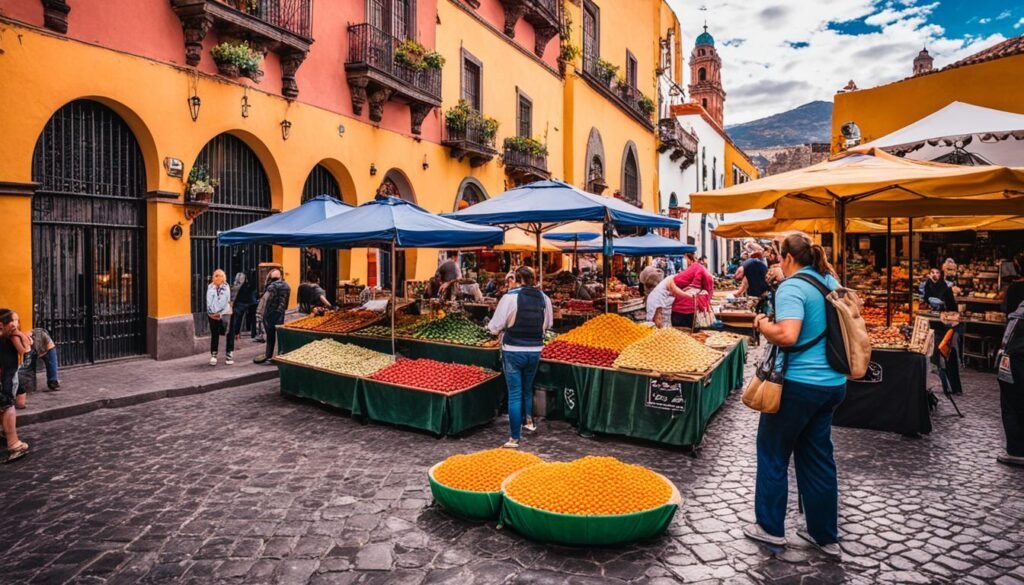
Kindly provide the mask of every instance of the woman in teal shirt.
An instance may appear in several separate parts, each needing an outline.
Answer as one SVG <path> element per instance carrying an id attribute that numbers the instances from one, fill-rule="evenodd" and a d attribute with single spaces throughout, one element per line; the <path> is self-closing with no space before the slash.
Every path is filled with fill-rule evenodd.
<path id="1" fill-rule="evenodd" d="M 752 539 L 779 546 L 786 545 L 784 524 L 788 499 L 788 470 L 790 458 L 794 459 L 799 492 L 803 497 L 807 527 L 796 531 L 798 535 L 831 556 L 842 555 L 838 543 L 838 486 L 831 434 L 832 414 L 845 396 L 846 377 L 829 366 L 826 356 L 826 309 L 824 296 L 813 284 L 791 276 L 806 274 L 834 290 L 838 285 L 823 248 L 814 244 L 805 234 L 793 234 L 785 239 L 781 247 L 783 273 L 786 277 L 776 293 L 774 324 L 763 315 L 755 317 L 755 326 L 768 341 L 778 346 L 786 367 L 780 408 L 776 414 L 761 414 L 757 437 L 757 472 L 755 496 L 756 523 L 745 528 L 744 533 Z"/>

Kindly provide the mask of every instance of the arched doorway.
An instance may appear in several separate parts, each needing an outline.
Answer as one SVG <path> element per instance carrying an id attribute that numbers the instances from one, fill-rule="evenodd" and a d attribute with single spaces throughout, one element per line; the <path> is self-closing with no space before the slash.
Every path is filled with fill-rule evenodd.
<path id="1" fill-rule="evenodd" d="M 197 337 L 209 333 L 205 304 L 205 294 L 212 272 L 219 268 L 225 271 L 230 283 L 237 272 L 244 272 L 248 279 L 256 279 L 258 263 L 272 261 L 272 246 L 251 244 L 232 246 L 218 246 L 216 239 L 217 233 L 242 226 L 271 215 L 271 195 L 267 175 L 255 153 L 240 138 L 224 132 L 206 144 L 195 160 L 194 165 L 205 165 L 209 170 L 210 176 L 220 181 L 209 210 L 195 219 L 190 226 L 191 250 L 191 305 Z"/>
<path id="2" fill-rule="evenodd" d="M 630 141 L 626 147 L 623 158 L 621 189 L 622 196 L 625 201 L 642 208 L 640 193 L 640 180 L 639 169 L 635 145 Z"/>
<path id="3" fill-rule="evenodd" d="M 321 286 L 326 290 L 328 301 L 336 302 L 336 296 L 338 280 L 338 254 L 336 250 L 327 250 L 319 248 L 301 248 L 300 253 L 300 278 L 306 279 L 309 272 L 314 272 L 320 280 Z M 342 194 L 338 182 L 326 167 L 321 164 L 317 164 L 307 177 L 302 194 L 302 203 L 306 202 L 320 195 L 328 195 L 341 200 Z"/>
<path id="4" fill-rule="evenodd" d="M 145 353 L 146 328 L 145 211 L 146 176 L 144 160 L 136 137 L 121 117 L 103 104 L 89 100 L 76 100 L 62 107 L 48 121 L 35 146 L 32 167 L 32 180 L 41 184 L 32 199 L 33 324 L 47 329 L 60 348 L 60 362 L 65 365 L 89 363 Z"/>
<path id="5" fill-rule="evenodd" d="M 584 176 L 586 177 L 585 186 L 586 191 L 600 195 L 607 189 L 605 156 L 602 139 L 600 133 L 596 128 L 592 128 L 588 136 L 588 140 L 586 152 L 586 165 Z"/>
<path id="6" fill-rule="evenodd" d="M 415 194 L 409 181 L 404 173 L 396 168 L 392 168 L 386 173 L 374 196 L 378 198 L 389 197 L 396 197 L 414 203 L 416 202 Z M 381 248 L 374 257 L 370 257 L 370 275 L 380 273 L 378 284 L 383 288 L 389 290 L 391 286 L 391 269 L 390 252 Z M 398 291 L 402 290 L 402 284 L 406 279 L 406 255 L 404 251 L 398 251 L 395 263 L 398 281 Z"/>
<path id="7" fill-rule="evenodd" d="M 467 177 L 461 182 L 457 195 L 454 208 L 454 212 L 482 202 L 488 198 L 485 190 L 480 182 L 471 177 Z"/>

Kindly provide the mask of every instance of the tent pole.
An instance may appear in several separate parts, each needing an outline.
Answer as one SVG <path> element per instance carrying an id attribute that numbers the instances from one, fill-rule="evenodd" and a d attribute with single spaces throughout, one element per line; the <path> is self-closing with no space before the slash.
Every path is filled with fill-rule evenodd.
<path id="1" fill-rule="evenodd" d="M 391 339 L 392 355 L 397 356 L 396 345 L 395 316 L 397 303 L 396 288 L 397 281 L 396 262 L 396 239 L 393 238 L 391 244 L 390 264 L 391 270 L 391 313 L 390 317 L 391 325 Z"/>
<path id="2" fill-rule="evenodd" d="M 886 244 L 887 282 L 887 290 L 886 292 L 887 304 L 886 327 L 891 326 L 892 314 L 892 261 L 891 252 L 892 230 L 892 218 L 888 216 L 887 221 Z"/>
<path id="3" fill-rule="evenodd" d="M 608 295 L 608 284 L 610 268 L 612 244 L 611 224 L 609 215 L 606 210 L 603 233 L 603 247 L 602 254 L 604 306 L 604 312 L 608 313 L 609 306 Z"/>
<path id="4" fill-rule="evenodd" d="M 845 217 L 845 202 L 841 200 L 837 200 L 835 210 L 835 237 L 834 248 L 836 252 L 836 259 L 841 275 L 841 282 L 845 287 L 847 283 L 847 277 L 845 247 L 846 230 Z"/>
<path id="5" fill-rule="evenodd" d="M 538 280 L 540 289 L 543 290 L 543 275 L 544 271 L 543 262 L 543 254 L 542 249 L 540 225 L 538 223 L 535 233 L 537 253 L 537 264 Z"/>
<path id="6" fill-rule="evenodd" d="M 915 279 L 913 271 L 914 254 L 913 251 L 913 239 L 914 235 L 913 224 L 913 217 L 908 217 L 908 291 L 909 295 L 908 304 L 908 321 L 912 323 L 914 310 L 915 286 Z"/>

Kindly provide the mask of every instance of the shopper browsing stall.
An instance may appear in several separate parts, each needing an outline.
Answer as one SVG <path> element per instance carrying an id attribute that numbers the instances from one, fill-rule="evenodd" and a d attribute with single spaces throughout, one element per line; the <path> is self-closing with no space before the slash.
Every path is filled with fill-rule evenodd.
<path id="1" fill-rule="evenodd" d="M 297 297 L 300 312 L 308 314 L 313 313 L 317 308 L 325 309 L 331 307 L 331 302 L 326 298 L 326 293 L 320 284 L 320 277 L 315 271 L 311 270 L 306 273 L 306 280 L 299 285 Z"/>
<path id="2" fill-rule="evenodd" d="M 1006 438 L 1006 450 L 996 457 L 999 462 L 1010 465 L 1024 466 L 1024 254 L 1018 254 L 1013 260 L 1018 277 L 1006 290 L 1007 310 L 1007 328 L 1004 334 L 998 366 L 998 375 L 1002 421 Z"/>
<path id="3" fill-rule="evenodd" d="M 713 278 L 706 268 L 696 260 L 696 256 L 692 253 L 686 253 L 687 268 L 673 277 L 669 286 L 675 299 L 672 307 L 671 324 L 676 327 L 693 327 L 694 316 L 697 310 L 710 310 L 710 299 L 713 292 Z"/>
<path id="4" fill-rule="evenodd" d="M 502 297 L 488 326 L 488 330 L 494 335 L 501 335 L 503 368 L 508 390 L 508 402 L 510 437 L 504 446 L 508 448 L 518 448 L 523 428 L 531 432 L 536 430 L 532 415 L 533 385 L 544 343 L 544 332 L 553 325 L 553 312 L 550 299 L 541 291 L 535 287 L 535 273 L 530 267 L 521 267 L 515 272 L 516 286 Z"/>

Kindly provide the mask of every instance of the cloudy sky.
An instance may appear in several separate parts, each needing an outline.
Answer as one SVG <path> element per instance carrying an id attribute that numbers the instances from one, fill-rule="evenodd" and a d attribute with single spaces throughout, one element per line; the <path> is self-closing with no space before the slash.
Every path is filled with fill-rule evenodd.
<path id="1" fill-rule="evenodd" d="M 1024 3 L 1017 0 L 669 0 L 682 22 L 684 51 L 688 60 L 696 36 L 701 32 L 705 17 L 723 61 L 723 82 L 726 92 L 726 124 L 736 124 L 781 112 L 814 100 L 832 101 L 832 95 L 852 78 L 861 89 L 894 81 L 911 75 L 913 57 L 926 45 L 939 68 L 1005 39 L 1024 34 Z"/>

